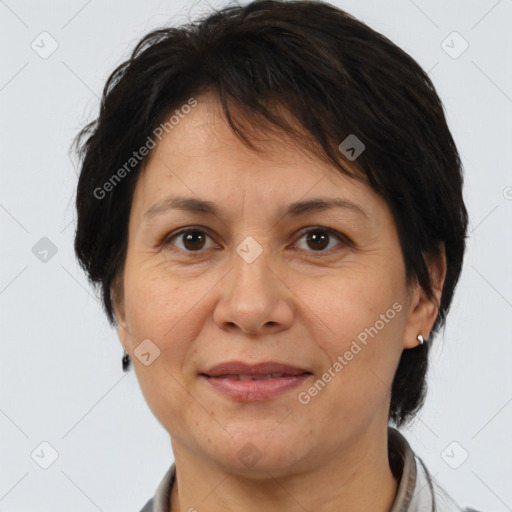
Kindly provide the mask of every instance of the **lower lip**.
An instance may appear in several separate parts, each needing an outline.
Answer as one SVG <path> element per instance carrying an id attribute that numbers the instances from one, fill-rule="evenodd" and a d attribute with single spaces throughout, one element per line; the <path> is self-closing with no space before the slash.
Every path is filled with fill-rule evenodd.
<path id="1" fill-rule="evenodd" d="M 241 401 L 260 401 L 270 399 L 288 391 L 298 386 L 308 378 L 312 374 L 303 374 L 295 376 L 286 376 L 261 380 L 238 380 L 226 378 L 217 378 L 201 375 L 201 378 L 205 379 L 217 390 L 224 394 Z"/>

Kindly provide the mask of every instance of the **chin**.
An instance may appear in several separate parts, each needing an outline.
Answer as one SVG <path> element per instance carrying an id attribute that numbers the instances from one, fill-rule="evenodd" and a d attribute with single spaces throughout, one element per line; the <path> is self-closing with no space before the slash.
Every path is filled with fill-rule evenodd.
<path id="1" fill-rule="evenodd" d="M 297 445 L 304 449 L 303 436 L 297 433 L 297 439 L 283 431 L 284 436 L 275 437 L 268 435 L 269 429 L 262 429 L 255 433 L 253 430 L 245 432 L 241 431 L 228 442 L 220 441 L 214 453 L 211 452 L 211 444 L 208 448 L 209 455 L 215 464 L 222 466 L 225 471 L 247 477 L 259 479 L 269 479 L 269 474 L 275 477 L 289 474 L 291 467 L 305 460 L 297 452 Z"/>

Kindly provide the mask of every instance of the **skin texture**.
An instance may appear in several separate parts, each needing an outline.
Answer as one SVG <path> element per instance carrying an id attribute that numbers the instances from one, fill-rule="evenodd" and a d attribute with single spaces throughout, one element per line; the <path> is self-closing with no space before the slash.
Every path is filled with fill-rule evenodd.
<path id="1" fill-rule="evenodd" d="M 214 95 L 198 95 L 198 105 L 158 143 L 137 182 L 129 222 L 129 241 L 124 271 L 115 303 L 119 339 L 129 354 L 141 388 L 151 410 L 170 435 L 177 468 L 177 482 L 171 493 L 171 511 L 249 511 L 388 511 L 398 489 L 388 464 L 387 431 L 391 384 L 402 350 L 416 347 L 418 334 L 428 337 L 438 310 L 417 285 L 407 286 L 403 260 L 394 221 L 386 202 L 366 185 L 346 177 L 284 136 L 260 136 L 265 153 L 259 155 L 243 145 L 227 125 Z M 198 377 L 199 372 L 228 359 L 254 363 L 273 360 L 308 369 L 314 374 L 301 386 L 269 400 L 243 403 L 224 396 Z M 374 325 L 397 302 L 402 310 L 389 320 L 307 405 L 296 398 L 322 376 L 365 329 Z M 171 194 L 211 200 L 226 212 L 221 218 L 171 209 L 144 221 L 144 213 L 158 201 Z M 348 209 L 335 209 L 293 217 L 278 214 L 285 204 L 314 197 L 345 198 L 364 208 L 366 218 Z M 151 339 L 161 354 L 147 367 L 133 353 L 143 339 Z M 264 250 L 251 264 L 238 255 L 235 249 L 250 235 Z M 349 239 L 348 243 L 332 234 L 320 248 L 307 238 L 314 227 L 331 228 Z M 250 441 L 261 458 L 251 468 L 240 461 L 238 452 Z M 439 300 L 445 273 L 445 258 L 430 265 Z M 182 236 L 168 237 L 186 227 L 201 229 L 205 234 L 191 245 Z"/>

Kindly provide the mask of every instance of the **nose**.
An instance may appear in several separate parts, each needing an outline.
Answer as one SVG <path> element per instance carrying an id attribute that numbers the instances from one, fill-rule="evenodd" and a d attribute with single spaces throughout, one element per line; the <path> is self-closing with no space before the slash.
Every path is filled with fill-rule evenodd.
<path id="1" fill-rule="evenodd" d="M 273 334 L 287 329 L 292 325 L 294 316 L 293 293 L 286 285 L 282 276 L 278 275 L 279 271 L 276 265 L 271 265 L 271 255 L 265 251 L 252 262 L 248 262 L 235 253 L 233 268 L 219 284 L 221 288 L 221 295 L 214 312 L 214 321 L 219 328 L 232 332 L 239 330 L 243 333 L 257 335 Z"/>

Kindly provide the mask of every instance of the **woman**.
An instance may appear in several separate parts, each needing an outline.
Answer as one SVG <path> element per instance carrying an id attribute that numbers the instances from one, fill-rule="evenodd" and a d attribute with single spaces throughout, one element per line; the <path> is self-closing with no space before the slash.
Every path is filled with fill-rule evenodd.
<path id="1" fill-rule="evenodd" d="M 468 217 L 462 197 L 462 166 L 433 84 L 414 60 L 383 36 L 328 3 L 264 1 L 226 8 L 186 26 L 153 31 L 139 43 L 130 59 L 114 70 L 105 88 L 99 117 L 83 130 L 76 142 L 82 161 L 77 193 L 78 224 L 75 242 L 76 254 L 91 281 L 101 286 L 106 313 L 124 346 L 123 369 L 132 363 L 148 405 L 170 435 L 175 461 L 142 511 L 308 510 L 439 511 L 461 510 L 436 482 L 397 429 L 412 419 L 424 402 L 429 349 L 448 312 L 462 266 Z"/>

